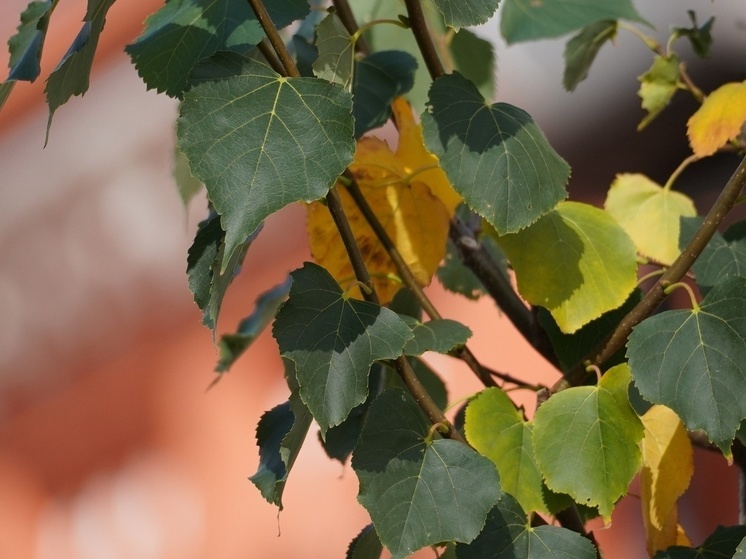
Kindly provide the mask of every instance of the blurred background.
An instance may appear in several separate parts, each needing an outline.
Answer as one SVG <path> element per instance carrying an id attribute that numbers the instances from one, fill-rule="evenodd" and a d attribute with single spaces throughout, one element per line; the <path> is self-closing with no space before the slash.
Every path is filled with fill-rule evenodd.
<path id="1" fill-rule="evenodd" d="M 262 413 L 286 399 L 287 392 L 275 343 L 267 331 L 225 378 L 208 392 L 216 360 L 214 345 L 186 286 L 186 253 L 206 206 L 202 197 L 183 207 L 171 179 L 176 103 L 146 90 L 122 49 L 141 32 L 143 19 L 162 5 L 162 0 L 128 0 L 112 6 L 97 54 L 89 92 L 56 112 L 47 147 L 43 149 L 47 117 L 42 83 L 77 34 L 87 5 L 83 0 L 65 0 L 52 18 L 38 82 L 17 84 L 0 116 L 0 427 L 0 558 L 5 559 L 231 559 L 258 557 L 342 557 L 350 540 L 369 520 L 356 501 L 357 482 L 350 468 L 328 460 L 314 440 L 304 448 L 287 484 L 282 513 L 266 503 L 247 478 L 256 471 L 255 425 Z M 648 70 L 652 55 L 628 32 L 603 49 L 586 82 L 570 95 L 561 88 L 563 41 L 549 41 L 506 48 L 497 37 L 495 21 L 479 30 L 497 44 L 499 98 L 528 110 L 572 168 L 571 197 L 600 203 L 616 172 L 643 172 L 662 183 L 688 153 L 684 124 L 696 105 L 683 94 L 642 134 L 634 130 L 642 116 L 635 77 Z M 696 83 L 707 92 L 723 82 L 746 79 L 746 9 L 738 2 L 636 1 L 639 11 L 657 26 L 657 38 L 665 42 L 669 24 L 688 26 L 687 9 L 697 9 L 700 22 L 715 14 L 713 54 L 708 62 L 696 61 L 682 40 L 678 45 Z M 303 210 L 294 206 L 272 217 L 250 252 L 224 303 L 218 331 L 231 330 L 251 309 L 256 296 L 309 258 Z M 470 347 L 485 364 L 551 384 L 557 375 L 523 343 L 489 300 L 472 303 L 450 296 L 433 284 L 431 294 L 446 317 L 462 320 L 476 332 Z M 697 544 L 719 524 L 737 523 L 737 474 L 720 456 L 697 451 L 695 478 L 682 503 L 682 524 Z M 611 559 L 645 556 L 642 522 L 635 486 L 618 507 L 611 526 L 597 532 Z M 689 168 L 677 185 L 695 198 L 703 214 L 738 162 L 733 157 L 717 156 Z M 445 356 L 429 359 L 447 378 L 452 401 L 479 389 L 468 370 Z M 0 5 L 0 40 L 12 37 L 27 0 L 4 0 Z M 0 64 L 7 68 L 7 53 L 1 53 Z M 533 410 L 531 394 L 522 402 Z"/>

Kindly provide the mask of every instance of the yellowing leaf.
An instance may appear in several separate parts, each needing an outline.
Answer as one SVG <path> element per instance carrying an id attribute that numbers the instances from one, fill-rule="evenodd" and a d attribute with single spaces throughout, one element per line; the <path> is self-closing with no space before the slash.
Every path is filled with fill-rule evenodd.
<path id="1" fill-rule="evenodd" d="M 642 418 L 645 433 L 642 443 L 643 466 L 640 474 L 641 498 L 644 522 L 646 527 L 648 551 L 651 556 L 657 550 L 686 541 L 686 536 L 678 524 L 677 501 L 688 487 L 693 471 L 692 447 L 687 432 L 678 416 L 670 408 L 660 405 L 654 405 Z"/>
<path id="2" fill-rule="evenodd" d="M 746 119 L 746 82 L 737 83 L 733 82 L 723 85 L 708 96 L 700 107 L 689 120 L 687 126 L 687 131 L 691 146 L 695 154 L 700 157 L 712 155 L 729 141 L 738 135 Z"/>
<path id="3" fill-rule="evenodd" d="M 613 216 L 632 239 L 639 253 L 668 266 L 678 257 L 679 225 L 681 216 L 696 216 L 696 210 L 690 198 L 678 192 L 663 188 L 642 174 L 619 174 L 611 186 L 605 202 L 605 210 Z"/>

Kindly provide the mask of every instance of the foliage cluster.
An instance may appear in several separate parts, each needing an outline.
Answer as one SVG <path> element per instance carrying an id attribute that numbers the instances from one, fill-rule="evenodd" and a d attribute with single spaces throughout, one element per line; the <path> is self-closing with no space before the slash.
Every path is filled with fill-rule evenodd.
<path id="1" fill-rule="evenodd" d="M 619 33 L 634 33 L 652 51 L 651 67 L 639 76 L 644 128 L 682 91 L 700 103 L 687 126 L 692 151 L 663 186 L 636 172 L 619 173 L 610 188 L 603 208 L 566 199 L 570 169 L 526 111 L 494 98 L 492 45 L 469 30 L 494 16 L 499 0 L 332 1 L 330 7 L 301 0 L 167 0 L 126 50 L 147 87 L 179 100 L 178 148 L 189 169 L 178 185 L 186 202 L 204 185 L 210 214 L 200 225 L 187 259 L 189 286 L 209 328 L 215 330 L 223 297 L 266 218 L 291 203 L 306 204 L 312 257 L 283 283 L 267 290 L 235 332 L 220 337 L 218 372 L 225 373 L 269 324 L 284 361 L 290 399 L 265 413 L 256 428 L 261 466 L 250 479 L 268 501 L 281 508 L 285 484 L 313 421 L 330 458 L 350 462 L 360 481 L 359 499 L 373 521 L 351 541 L 348 558 L 378 558 L 384 545 L 396 559 L 431 545 L 457 558 L 594 557 L 600 552 L 583 523 L 599 515 L 606 521 L 638 472 L 648 551 L 655 558 L 746 557 L 746 526 L 720 528 L 694 550 L 678 520 L 677 502 L 692 476 L 692 443 L 721 452 L 729 461 L 742 455 L 746 401 L 746 230 L 743 221 L 719 233 L 724 216 L 738 203 L 746 177 L 746 162 L 742 161 L 712 207 L 701 218 L 691 199 L 673 188 L 685 168 L 719 151 L 745 155 L 746 83 L 728 83 L 706 94 L 697 87 L 674 47 L 686 39 L 699 57 L 709 56 L 713 19 L 673 28 L 664 46 L 646 34 L 649 25 L 628 0 L 503 0 L 499 29 L 509 44 L 574 34 L 566 43 L 564 86 L 572 91 L 585 79 L 599 50 Z M 441 316 L 422 289 L 435 277 L 447 288 L 469 298 L 490 295 L 535 349 L 558 369 L 558 380 L 553 387 L 532 386 L 521 371 L 506 373 L 485 368 L 468 348 L 469 327 Z M 112 0 L 90 0 L 81 32 L 46 82 L 49 117 L 72 96 L 87 91 L 91 64 Z M 18 33 L 10 39 L 10 75 L 0 86 L 0 105 L 18 80 L 35 81 L 49 21 L 58 1 L 34 0 L 22 15 Z M 443 413 L 449 402 L 443 381 L 420 357 L 431 350 L 464 360 L 484 385 L 450 421 Z M 511 389 L 536 390 L 540 405 L 532 419 L 508 397 Z M 665 297 L 679 287 L 689 292 L 691 308 L 655 312 Z M 399 136 L 396 150 L 369 132 L 392 120 Z"/>

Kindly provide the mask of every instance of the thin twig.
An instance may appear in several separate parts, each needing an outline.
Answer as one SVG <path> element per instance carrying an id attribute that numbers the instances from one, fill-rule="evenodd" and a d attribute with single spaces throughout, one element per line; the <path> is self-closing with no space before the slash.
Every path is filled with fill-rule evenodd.
<path id="1" fill-rule="evenodd" d="M 296 64 L 285 45 L 283 40 L 271 19 L 262 1 L 263 0 L 247 0 L 268 38 L 271 45 L 281 62 L 289 77 L 301 77 Z"/>
<path id="2" fill-rule="evenodd" d="M 287 73 L 284 67 L 276 56 L 274 51 L 266 38 L 263 38 L 258 45 L 259 50 L 273 70 L 282 76 L 287 76 Z"/>
<path id="3" fill-rule="evenodd" d="M 411 28 L 430 75 L 433 80 L 444 75 L 445 71 L 429 31 L 419 0 L 405 0 L 406 7 Z"/>

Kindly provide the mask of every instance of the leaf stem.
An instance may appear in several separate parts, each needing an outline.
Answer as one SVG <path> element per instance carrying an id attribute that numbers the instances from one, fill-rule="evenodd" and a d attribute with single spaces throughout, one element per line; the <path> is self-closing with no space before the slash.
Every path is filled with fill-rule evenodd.
<path id="1" fill-rule="evenodd" d="M 656 270 L 644 275 L 638 279 L 637 284 L 638 287 L 645 283 L 646 281 L 655 277 L 661 276 L 666 271 L 663 269 L 659 269 L 661 270 Z"/>
<path id="2" fill-rule="evenodd" d="M 664 288 L 681 280 L 702 252 L 738 198 L 746 183 L 746 158 L 744 158 L 731 176 L 694 236 L 679 256 L 637 305 L 623 318 L 611 335 L 592 351 L 589 359 L 592 364 L 601 365 L 626 343 L 628 337 L 634 327 L 650 315 L 665 297 Z M 583 359 L 552 387 L 552 393 L 583 383 L 587 375 Z"/>
<path id="3" fill-rule="evenodd" d="M 663 187 L 663 191 L 669 191 L 674 183 L 685 169 L 691 164 L 699 160 L 699 156 L 692 154 L 684 159 L 674 171 L 669 178 Z"/>
<path id="4" fill-rule="evenodd" d="M 697 301 L 694 293 L 690 285 L 685 282 L 675 282 L 665 287 L 663 291 L 665 295 L 668 295 L 678 288 L 682 288 L 686 290 L 689 296 L 692 308 L 695 312 L 699 310 L 699 305 Z"/>
<path id="5" fill-rule="evenodd" d="M 406 8 L 412 31 L 431 77 L 434 80 L 445 74 L 445 71 L 429 31 L 419 0 L 405 0 Z"/>
<path id="6" fill-rule="evenodd" d="M 358 41 L 362 38 L 362 34 L 368 29 L 376 25 L 383 24 L 388 24 L 395 25 L 403 29 L 407 29 L 410 27 L 408 25 L 400 20 L 390 19 L 381 19 L 377 20 L 374 20 L 367 23 L 360 27 L 358 30 L 351 34 L 351 40 L 356 43 Z"/>

